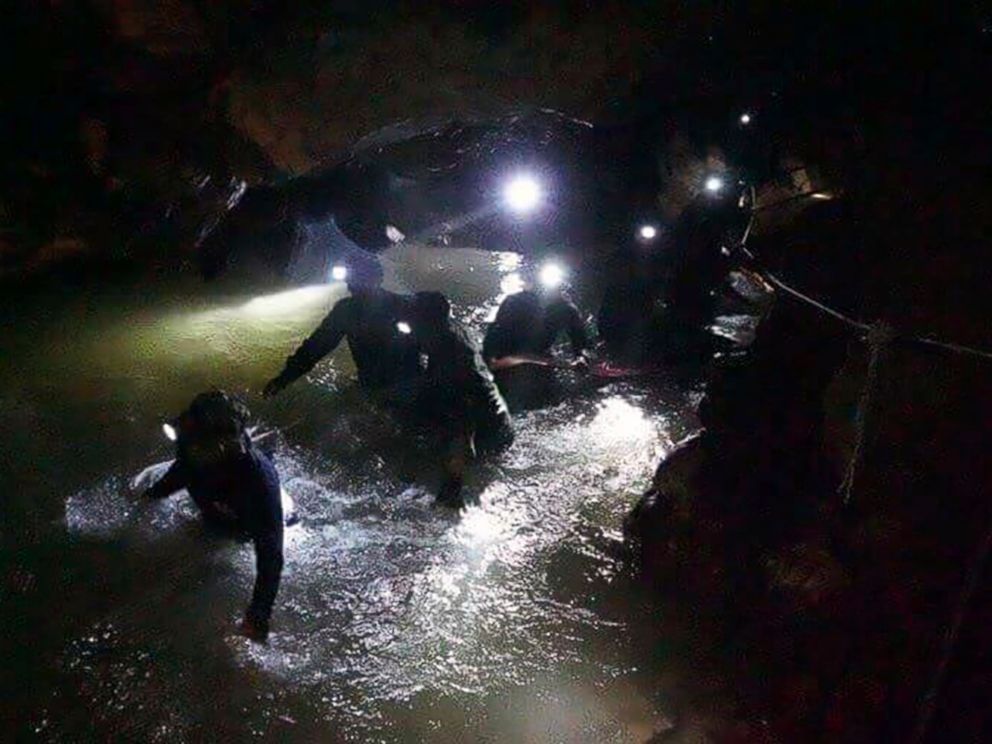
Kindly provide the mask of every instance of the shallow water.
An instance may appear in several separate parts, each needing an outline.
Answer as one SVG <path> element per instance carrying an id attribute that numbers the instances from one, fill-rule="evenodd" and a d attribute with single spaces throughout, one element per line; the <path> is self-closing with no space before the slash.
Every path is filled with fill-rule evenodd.
<path id="1" fill-rule="evenodd" d="M 9 323 L 0 343 L 0 431 L 3 437 L 3 592 L 6 622 L 4 687 L 15 725 L 51 741 L 123 737 L 171 741 L 258 737 L 308 741 L 644 741 L 679 713 L 679 684 L 672 682 L 686 655 L 664 633 L 663 608 L 650 602 L 617 558 L 621 521 L 667 449 L 693 429 L 693 391 L 662 378 L 579 386 L 563 405 L 517 417 L 518 440 L 502 459 L 475 466 L 466 488 L 476 502 L 459 514 L 433 505 L 437 476 L 428 450 L 410 441 L 356 390 L 350 358 L 344 347 L 272 402 L 256 393 L 344 291 L 336 285 L 281 291 L 234 281 L 207 288 L 191 278 L 109 288 L 48 286 L 3 310 Z M 275 462 L 303 520 L 287 532 L 286 566 L 268 647 L 253 645 L 233 633 L 253 581 L 251 547 L 213 540 L 202 533 L 190 501 L 180 496 L 149 505 L 134 496 L 129 483 L 142 469 L 171 456 L 159 424 L 201 390 L 214 385 L 244 393 L 261 429 L 276 429 Z M 514 255 L 409 247 L 386 254 L 387 287 L 445 290 L 460 317 L 478 331 L 490 315 L 520 259 Z M 576 288 L 591 308 L 595 287 Z"/>

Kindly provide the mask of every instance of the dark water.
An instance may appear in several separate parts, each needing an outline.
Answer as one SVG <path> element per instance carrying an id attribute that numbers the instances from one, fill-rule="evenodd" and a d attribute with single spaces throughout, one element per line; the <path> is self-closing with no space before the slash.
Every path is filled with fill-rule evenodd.
<path id="1" fill-rule="evenodd" d="M 195 741 L 256 737 L 305 741 L 644 741 L 680 712 L 678 675 L 685 675 L 684 649 L 664 635 L 664 609 L 650 602 L 616 557 L 621 521 L 665 451 L 692 429 L 692 391 L 661 379 L 588 386 L 564 405 L 518 417 L 518 440 L 503 459 L 476 467 L 467 488 L 479 501 L 459 514 L 435 507 L 429 490 L 437 478 L 428 454 L 404 440 L 389 419 L 370 407 L 355 388 L 350 356 L 342 349 L 274 401 L 261 401 L 256 391 L 344 291 L 333 285 L 276 293 L 233 283 L 207 288 L 190 278 L 147 286 L 81 287 L 45 286 L 25 300 L 6 302 L 0 373 L 2 509 L 4 708 L 13 731 L 47 740 L 116 739 Z M 286 568 L 269 646 L 255 646 L 233 633 L 254 577 L 251 547 L 212 540 L 202 533 L 192 506 L 183 496 L 150 505 L 135 497 L 130 481 L 145 468 L 171 456 L 159 424 L 201 390 L 214 385 L 245 393 L 261 428 L 277 428 L 276 462 L 303 521 L 287 533 Z M 407 248 L 387 256 L 387 287 L 445 290 L 468 325 L 481 329 L 518 259 L 514 255 Z"/>

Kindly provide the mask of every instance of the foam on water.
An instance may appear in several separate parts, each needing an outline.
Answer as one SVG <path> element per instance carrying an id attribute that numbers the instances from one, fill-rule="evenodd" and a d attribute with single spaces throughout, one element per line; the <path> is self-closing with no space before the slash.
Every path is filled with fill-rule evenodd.
<path id="1" fill-rule="evenodd" d="M 155 479 L 167 463 L 144 470 L 167 450 L 155 422 L 204 382 L 257 389 L 334 301 L 339 290 L 321 287 L 169 311 L 100 336 L 129 368 L 155 372 L 136 392 L 136 417 L 147 425 L 147 460 L 136 460 L 133 449 L 104 452 L 103 476 L 64 499 L 64 528 L 71 539 L 87 545 L 117 545 L 122 559 L 101 569 L 115 573 L 113 602 L 97 602 L 82 585 L 73 590 L 81 627 L 58 652 L 67 683 L 98 729 L 159 740 L 259 734 L 304 740 L 333 736 L 347 740 L 533 740 L 536 731 L 565 740 L 593 734 L 601 740 L 632 741 L 659 726 L 665 712 L 644 686 L 635 640 L 638 598 L 621 596 L 612 588 L 620 568 L 614 553 L 622 517 L 648 482 L 661 455 L 691 428 L 688 396 L 674 386 L 657 386 L 650 392 L 627 383 L 589 390 L 558 406 L 517 417 L 517 441 L 503 457 L 474 466 L 465 489 L 474 500 L 460 513 L 433 505 L 437 466 L 423 446 L 407 441 L 398 427 L 354 390 L 350 360 L 343 349 L 273 402 L 251 401 L 263 429 L 283 428 L 273 456 L 302 521 L 286 532 L 286 565 L 268 646 L 253 645 L 234 633 L 234 623 L 248 599 L 255 569 L 251 546 L 211 539 L 200 531 L 194 507 L 183 493 L 157 503 L 143 503 L 134 492 Z M 460 317 L 478 326 L 500 298 L 500 281 L 520 263 L 503 255 L 426 251 L 404 247 L 387 270 L 387 279 L 420 289 L 442 281 Z M 45 703 L 37 716 L 56 738 L 78 735 L 80 721 Z M 183 391 L 166 390 L 179 375 Z"/>

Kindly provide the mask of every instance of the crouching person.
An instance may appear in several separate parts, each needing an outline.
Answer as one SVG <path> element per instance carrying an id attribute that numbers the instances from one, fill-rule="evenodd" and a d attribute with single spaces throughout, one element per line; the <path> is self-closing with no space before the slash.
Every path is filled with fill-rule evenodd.
<path id="1" fill-rule="evenodd" d="M 279 477 L 272 462 L 252 441 L 246 429 L 247 409 L 220 390 L 199 394 L 172 425 L 175 431 L 176 459 L 163 477 L 145 492 L 149 498 L 163 498 L 185 488 L 199 509 L 207 526 L 222 533 L 253 541 L 256 558 L 256 576 L 252 598 L 241 625 L 242 634 L 254 641 L 263 642 L 267 639 L 272 608 L 278 591 L 283 565 L 283 515 Z"/>

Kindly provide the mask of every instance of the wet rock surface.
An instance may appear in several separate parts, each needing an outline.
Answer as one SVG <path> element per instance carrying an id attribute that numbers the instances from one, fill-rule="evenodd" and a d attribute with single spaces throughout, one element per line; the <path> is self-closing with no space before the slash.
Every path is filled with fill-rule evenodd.
<path id="1" fill-rule="evenodd" d="M 939 358 L 895 342 L 881 356 L 878 384 L 873 387 L 849 504 L 841 487 L 850 467 L 858 434 L 857 412 L 871 355 L 861 333 L 779 291 L 746 356 L 716 363 L 698 413 L 705 430 L 675 449 L 660 464 L 652 485 L 627 518 L 624 531 L 645 576 L 665 593 L 687 596 L 706 620 L 724 629 L 727 656 L 738 666 L 752 718 L 767 719 L 776 738 L 863 740 L 910 736 L 921 716 L 921 704 L 944 652 L 939 641 L 953 621 L 964 574 L 990 516 L 980 496 L 990 481 L 985 464 L 965 461 L 988 430 L 981 364 L 975 360 Z M 863 233 L 864 214 L 837 203 L 806 208 L 785 230 L 759 234 L 751 246 L 782 279 L 855 319 L 888 314 L 905 306 L 882 287 L 886 277 L 908 268 L 865 246 L 883 231 L 875 224 Z M 942 710 L 971 706 L 960 699 L 987 646 L 967 630 L 968 650 L 958 649 Z M 985 618 L 988 599 L 981 591 L 968 607 L 966 629 Z M 945 311 L 929 290 L 926 314 L 937 325 Z M 955 725 L 955 737 L 974 735 L 980 715 Z M 958 332 L 966 335 L 974 318 L 959 318 Z M 934 262 L 921 260 L 912 270 L 925 275 Z M 925 216 L 915 215 L 916 224 L 935 235 Z"/>
<path id="2" fill-rule="evenodd" d="M 158 268 L 211 255 L 205 242 L 227 229 L 291 252 L 307 218 L 342 211 L 342 194 L 361 183 L 368 213 L 343 215 L 356 237 L 383 236 L 374 196 L 402 183 L 409 162 L 427 162 L 432 143 L 458 150 L 450 121 L 492 121 L 512 110 L 552 106 L 603 125 L 595 178 L 612 184 L 609 236 L 626 235 L 635 218 L 679 215 L 702 174 L 740 166 L 758 189 L 754 247 L 765 268 L 858 320 L 886 318 L 903 330 L 989 348 L 989 110 L 980 91 L 988 77 L 987 26 L 971 14 L 879 9 L 832 18 L 775 8 L 682 12 L 657 3 L 647 11 L 608 5 L 585 14 L 567 6 L 484 12 L 468 3 L 463 16 L 404 9 L 384 19 L 367 16 L 361 3 L 282 11 L 276 4 L 108 3 L 22 3 L 7 18 L 3 62 L 18 72 L 8 93 L 18 103 L 0 125 L 0 275 L 16 278 L 53 267 L 119 260 Z M 729 629 L 725 650 L 749 703 L 705 735 L 733 740 L 907 740 L 918 718 L 965 575 L 988 519 L 989 370 L 973 360 L 896 345 L 885 355 L 849 506 L 837 493 L 857 438 L 853 422 L 869 359 L 857 335 L 780 293 L 748 356 L 714 373 L 700 412 L 706 431 L 663 460 L 651 489 L 627 521 L 647 573 L 663 588 L 680 587 L 691 617 Z M 984 584 L 968 605 L 934 715 L 930 737 L 981 741 L 988 733 L 988 627 L 992 603 Z M 325 190 L 306 177 L 363 142 L 378 156 L 392 124 L 407 120 L 411 152 Z M 81 374 L 72 387 L 83 399 L 107 382 Z M 101 629 L 79 648 L 79 659 L 100 658 Z M 25 568 L 10 575 L 11 594 L 34 590 Z M 690 737 L 695 719 L 687 714 L 671 735 Z M 746 106 L 759 130 L 732 126 Z M 20 427 L 12 427 L 18 443 L 32 446 Z M 220 333 L 210 343 L 224 349 L 231 341 Z"/>

